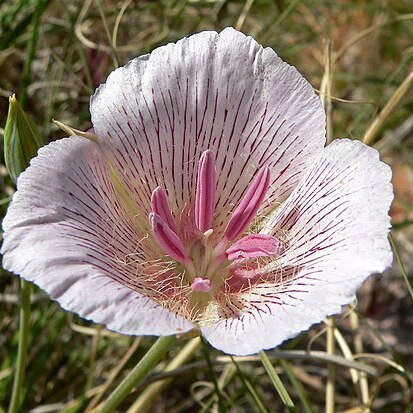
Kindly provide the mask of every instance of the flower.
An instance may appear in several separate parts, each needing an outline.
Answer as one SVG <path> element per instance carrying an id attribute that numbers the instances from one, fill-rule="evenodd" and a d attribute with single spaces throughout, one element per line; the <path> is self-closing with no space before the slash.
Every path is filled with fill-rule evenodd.
<path id="1" fill-rule="evenodd" d="M 149 335 L 171 335 L 197 328 L 214 347 L 233 354 L 249 354 L 278 345 L 349 303 L 363 280 L 372 273 L 381 272 L 391 264 L 392 255 L 387 238 L 389 219 L 387 214 L 392 198 L 389 167 L 380 161 L 377 151 L 357 141 L 337 140 L 325 148 L 325 117 L 320 101 L 307 81 L 292 67 L 281 60 L 272 49 L 259 46 L 252 38 L 230 28 L 219 33 L 203 32 L 159 48 L 112 72 L 90 101 L 95 140 L 75 136 L 46 145 L 18 180 L 18 188 L 4 221 L 4 267 L 41 287 L 66 309 L 124 334 Z"/>

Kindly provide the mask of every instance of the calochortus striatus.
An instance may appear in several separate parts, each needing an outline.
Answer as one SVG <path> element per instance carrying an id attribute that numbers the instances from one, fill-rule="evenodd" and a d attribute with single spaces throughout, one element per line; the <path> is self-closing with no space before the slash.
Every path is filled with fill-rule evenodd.
<path id="1" fill-rule="evenodd" d="M 276 346 L 353 301 L 356 289 L 370 274 L 380 272 L 391 264 L 392 254 L 387 238 L 389 227 L 388 209 L 393 198 L 389 167 L 380 161 L 378 152 L 358 141 L 336 140 L 325 148 L 325 117 L 321 102 L 308 82 L 291 66 L 281 60 L 271 48 L 263 48 L 251 38 L 229 27 L 220 33 L 203 32 L 159 48 L 113 71 L 91 99 L 92 134 L 61 139 L 42 148 L 18 181 L 17 189 L 4 222 L 4 267 L 41 287 L 64 308 L 121 333 L 139 335 L 170 335 L 197 329 L 213 346 L 230 354 L 249 354 Z"/>

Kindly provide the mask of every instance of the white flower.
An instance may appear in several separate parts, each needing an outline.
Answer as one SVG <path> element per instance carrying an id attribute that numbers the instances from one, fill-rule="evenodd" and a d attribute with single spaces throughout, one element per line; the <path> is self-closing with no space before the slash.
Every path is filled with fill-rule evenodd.
<path id="1" fill-rule="evenodd" d="M 325 148 L 325 118 L 321 103 L 306 80 L 292 67 L 282 61 L 271 48 L 264 49 L 252 39 L 230 28 L 220 33 L 203 32 L 159 48 L 114 71 L 91 99 L 91 116 L 97 142 L 78 137 L 66 138 L 44 147 L 18 182 L 18 188 L 4 222 L 4 267 L 39 285 L 66 309 L 125 334 L 171 335 L 197 328 L 214 347 L 233 354 L 248 354 L 275 346 L 337 311 L 354 298 L 355 291 L 366 277 L 391 265 L 392 254 L 387 238 L 389 227 L 388 211 L 392 198 L 389 167 L 379 161 L 378 152 L 357 141 L 339 140 Z"/>

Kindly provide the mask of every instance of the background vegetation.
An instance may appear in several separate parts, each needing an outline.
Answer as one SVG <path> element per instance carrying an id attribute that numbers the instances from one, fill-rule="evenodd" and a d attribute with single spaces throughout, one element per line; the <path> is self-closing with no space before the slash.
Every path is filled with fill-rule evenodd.
<path id="1" fill-rule="evenodd" d="M 258 356 L 233 360 L 199 342 L 180 338 L 164 360 L 173 363 L 165 373 L 163 363 L 119 406 L 119 412 L 205 412 L 209 411 L 248 412 L 322 412 L 327 399 L 334 401 L 335 412 L 412 412 L 413 356 L 413 303 L 409 288 L 413 267 L 413 94 L 410 88 L 413 81 L 413 9 L 411 0 L 388 1 L 232 0 L 121 0 L 5 0 L 0 7 L 0 128 L 4 128 L 10 94 L 15 93 L 49 142 L 64 135 L 50 120 L 57 119 L 83 131 L 90 127 L 89 97 L 115 66 L 150 51 L 155 47 L 205 29 L 219 30 L 231 25 L 256 38 L 263 45 L 273 47 L 283 59 L 297 67 L 320 93 L 328 114 L 328 137 L 348 137 L 365 140 L 380 150 L 382 158 L 393 167 L 396 199 L 392 208 L 392 243 L 397 253 L 393 268 L 382 275 L 369 279 L 361 290 L 356 304 L 325 324 L 318 325 L 276 350 L 267 352 L 292 399 L 282 402 Z M 120 336 L 63 311 L 41 291 L 33 289 L 27 367 L 21 412 L 92 412 L 137 362 L 153 343 L 154 339 Z M 17 354 L 20 301 L 19 279 L 3 271 L 0 280 L 0 407 L 3 412 L 9 406 Z M 3 217 L 14 188 L 5 167 L 0 165 L 0 212 Z M 164 377 L 173 377 L 173 383 L 159 382 Z M 135 401 L 144 394 L 144 408 Z"/>

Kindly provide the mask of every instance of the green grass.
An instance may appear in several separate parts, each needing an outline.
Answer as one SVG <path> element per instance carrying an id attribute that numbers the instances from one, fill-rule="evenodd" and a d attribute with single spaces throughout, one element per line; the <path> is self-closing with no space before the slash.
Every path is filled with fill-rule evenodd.
<path id="1" fill-rule="evenodd" d="M 275 49 L 279 55 L 303 73 L 316 89 L 320 88 L 324 70 L 325 40 L 332 40 L 332 124 L 334 137 L 362 138 L 369 126 L 413 68 L 413 18 L 410 0 L 391 2 L 333 0 L 329 1 L 255 0 L 247 11 L 244 1 L 221 0 L 111 1 L 97 1 L 29 0 L 9 0 L 0 5 L 0 128 L 4 128 L 10 94 L 15 93 L 49 142 L 64 135 L 52 122 L 52 117 L 84 131 L 90 127 L 89 96 L 114 67 L 116 60 L 121 65 L 133 57 L 149 52 L 155 47 L 205 29 L 220 29 L 242 23 L 241 30 L 255 37 L 257 41 Z M 371 368 L 366 375 L 371 412 L 412 413 L 411 376 L 413 349 L 412 325 L 406 320 L 413 311 L 413 303 L 405 282 L 411 282 L 413 267 L 411 256 L 413 249 L 413 201 L 403 188 L 397 188 L 394 219 L 393 243 L 397 247 L 399 264 L 385 274 L 367 282 L 360 292 L 356 315 L 356 328 L 348 311 L 337 317 L 335 326 L 341 333 L 353 357 L 345 358 L 336 342 L 336 355 L 327 354 L 325 326 L 319 325 L 282 346 L 280 353 L 269 351 L 267 355 L 272 364 L 264 366 L 258 358 L 235 359 L 236 364 L 213 349 L 196 351 L 186 365 L 161 373 L 165 363 L 174 359 L 187 341 L 179 339 L 163 361 L 121 403 L 119 412 L 127 411 L 142 391 L 154 381 L 172 377 L 172 381 L 153 402 L 153 412 L 190 412 L 225 411 L 229 412 L 292 411 L 316 412 L 324 410 L 328 365 L 335 364 L 334 398 L 337 412 L 368 412 L 362 409 L 361 369 L 365 366 Z M 26 371 L 22 396 L 22 412 L 83 412 L 96 395 L 132 345 L 134 338 L 111 333 L 62 310 L 38 289 L 33 286 Z M 20 279 L 3 271 L 0 280 L 0 406 L 5 412 L 9 408 L 18 353 L 20 301 Z M 373 144 L 380 149 L 382 158 L 392 165 L 401 163 L 407 172 L 413 174 L 413 127 L 407 128 L 412 123 L 413 94 L 410 90 L 381 124 Z M 101 397 L 104 401 L 154 343 L 154 339 L 144 337 Z M 13 192 L 13 184 L 2 164 L 0 170 L 0 214 L 4 216 L 9 198 Z M 274 386 L 275 377 L 283 382 L 282 390 L 291 400 L 280 398 Z M 398 328 L 386 329 L 386 320 L 398 324 Z M 359 357 L 360 353 L 374 354 L 369 358 Z M 116 45 L 112 39 L 116 27 Z M 399 132 L 403 124 L 408 132 Z M 359 379 L 354 383 L 354 371 Z"/>

